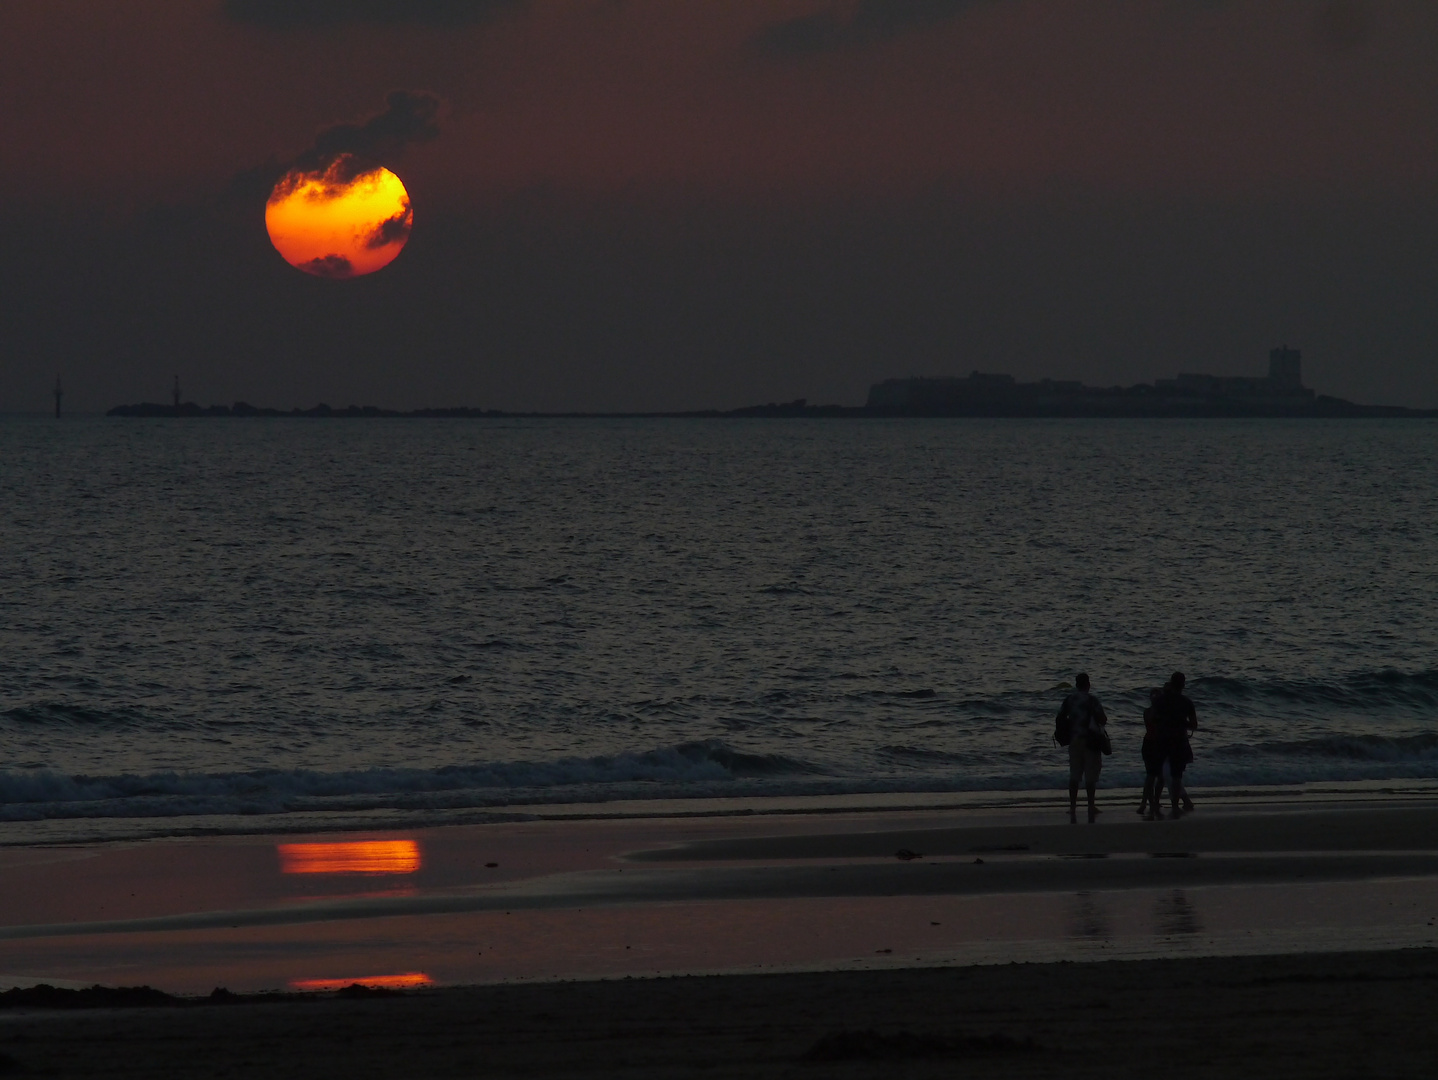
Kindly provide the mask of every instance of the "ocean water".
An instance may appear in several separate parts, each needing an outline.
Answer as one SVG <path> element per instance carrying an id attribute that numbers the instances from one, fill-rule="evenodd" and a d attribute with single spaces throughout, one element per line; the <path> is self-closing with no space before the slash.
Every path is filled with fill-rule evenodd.
<path id="1" fill-rule="evenodd" d="M 1088 670 L 1115 723 L 1104 783 L 1140 783 L 1139 716 L 1148 689 L 1182 668 L 1200 716 L 1192 787 L 1438 776 L 1438 424 L 1424 421 L 775 421 L 559 420 L 401 421 L 6 419 L 0 435 L 0 821 L 85 821 L 160 818 L 178 828 L 202 815 L 413 813 L 429 819 L 541 802 L 798 793 L 1033 789 L 1064 784 L 1067 760 L 1051 743 L 1052 716 L 1074 671 Z"/>

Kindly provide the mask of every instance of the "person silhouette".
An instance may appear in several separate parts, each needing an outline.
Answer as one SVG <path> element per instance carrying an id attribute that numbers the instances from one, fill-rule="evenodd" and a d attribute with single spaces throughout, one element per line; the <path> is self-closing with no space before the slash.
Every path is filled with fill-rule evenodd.
<path id="1" fill-rule="evenodd" d="M 1149 707 L 1142 712 L 1145 731 L 1141 747 L 1141 755 L 1145 768 L 1145 781 L 1138 813 L 1150 820 L 1157 820 L 1160 816 L 1161 798 L 1164 785 L 1164 772 L 1165 754 L 1159 731 L 1159 720 L 1156 706 L 1163 692 L 1162 687 L 1150 690 Z"/>
<path id="2" fill-rule="evenodd" d="M 1075 691 L 1064 698 L 1056 721 L 1061 724 L 1067 719 L 1070 732 L 1069 750 L 1070 766 L 1069 788 L 1070 802 L 1069 817 L 1071 823 L 1077 824 L 1077 795 L 1080 782 L 1086 787 L 1088 803 L 1088 821 L 1093 824 L 1099 811 L 1096 806 L 1096 785 L 1102 766 L 1102 744 L 1108 719 L 1099 699 L 1090 692 L 1090 678 L 1085 672 L 1075 676 Z"/>
<path id="3" fill-rule="evenodd" d="M 1199 727 L 1193 702 L 1183 694 L 1186 681 L 1183 672 L 1174 672 L 1153 707 L 1156 718 L 1161 760 L 1167 769 L 1172 805 L 1171 818 L 1177 818 L 1195 808 L 1183 784 L 1183 773 L 1193 757 L 1189 738 Z"/>

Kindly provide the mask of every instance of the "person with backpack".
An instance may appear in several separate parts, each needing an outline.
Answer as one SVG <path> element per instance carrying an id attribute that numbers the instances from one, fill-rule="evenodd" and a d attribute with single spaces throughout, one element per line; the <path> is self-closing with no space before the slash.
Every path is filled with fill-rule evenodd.
<path id="1" fill-rule="evenodd" d="M 1108 719 L 1098 698 L 1090 692 L 1090 678 L 1085 672 L 1075 677 L 1075 691 L 1065 698 L 1057 715 L 1055 725 L 1055 738 L 1059 745 L 1068 745 L 1070 765 L 1070 823 L 1077 824 L 1077 796 L 1080 780 L 1085 784 L 1088 800 L 1088 821 L 1093 824 L 1099 811 L 1096 806 L 1096 787 L 1104 753 L 1111 753 L 1111 745 L 1106 729 Z"/>

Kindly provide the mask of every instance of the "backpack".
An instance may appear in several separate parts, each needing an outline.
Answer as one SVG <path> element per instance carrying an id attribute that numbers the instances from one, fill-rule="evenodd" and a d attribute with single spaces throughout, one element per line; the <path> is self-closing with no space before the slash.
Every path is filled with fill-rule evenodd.
<path id="1" fill-rule="evenodd" d="M 1068 696 L 1065 700 L 1056 717 L 1053 737 L 1055 742 L 1060 746 L 1069 746 L 1072 740 L 1073 728 L 1073 714 L 1070 707 L 1072 698 Z"/>
<path id="2" fill-rule="evenodd" d="M 1066 697 L 1056 717 L 1053 739 L 1060 746 L 1069 746 L 1072 741 L 1076 726 L 1081 723 L 1086 730 L 1091 726 L 1097 702 L 1090 692 L 1085 690 L 1077 690 Z"/>

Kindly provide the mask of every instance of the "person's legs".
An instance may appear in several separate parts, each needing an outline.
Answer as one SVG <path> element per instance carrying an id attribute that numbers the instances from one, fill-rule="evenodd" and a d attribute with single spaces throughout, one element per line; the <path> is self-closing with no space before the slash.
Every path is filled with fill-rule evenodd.
<path id="1" fill-rule="evenodd" d="M 1176 815 L 1180 812 L 1180 801 L 1182 801 L 1184 811 L 1191 809 L 1193 805 L 1187 794 L 1183 781 L 1183 766 L 1179 765 L 1174 768 L 1171 785 L 1172 812 Z"/>
<path id="2" fill-rule="evenodd" d="M 1084 748 L 1081 738 L 1074 738 L 1069 745 L 1070 768 L 1069 783 L 1069 814 L 1071 823 L 1077 823 L 1076 813 L 1078 789 L 1083 776 L 1084 768 Z"/>
<path id="3" fill-rule="evenodd" d="M 1162 786 L 1161 772 L 1162 762 L 1151 745 L 1144 745 L 1141 754 L 1145 770 L 1145 779 L 1143 793 L 1139 809 L 1139 814 L 1156 810 L 1159 805 L 1159 796 Z"/>
<path id="4" fill-rule="evenodd" d="M 1084 770 L 1084 775 L 1088 804 L 1088 820 L 1091 824 L 1095 821 L 1098 811 L 1096 805 L 1096 785 L 1102 765 L 1102 753 L 1096 749 L 1085 753 Z"/>
<path id="5" fill-rule="evenodd" d="M 1174 783 L 1174 776 L 1171 759 L 1166 757 L 1160 762 L 1159 775 L 1156 781 L 1153 807 L 1152 811 L 1155 816 L 1161 818 L 1163 788 L 1167 786 L 1171 793 Z"/>
<path id="6" fill-rule="evenodd" d="M 1147 816 L 1152 817 L 1158 814 L 1162 804 L 1161 800 L 1164 783 L 1162 772 L 1162 764 L 1158 762 L 1152 762 L 1147 765 L 1147 772 L 1145 782 L 1145 788 Z"/>
<path id="7" fill-rule="evenodd" d="M 1186 790 L 1186 786 L 1180 784 L 1180 793 L 1185 813 L 1190 812 L 1194 809 L 1194 805 Z M 1181 771 L 1186 770 L 1186 764 L 1193 762 L 1193 753 L 1190 745 L 1186 741 L 1183 750 L 1183 766 Z"/>

